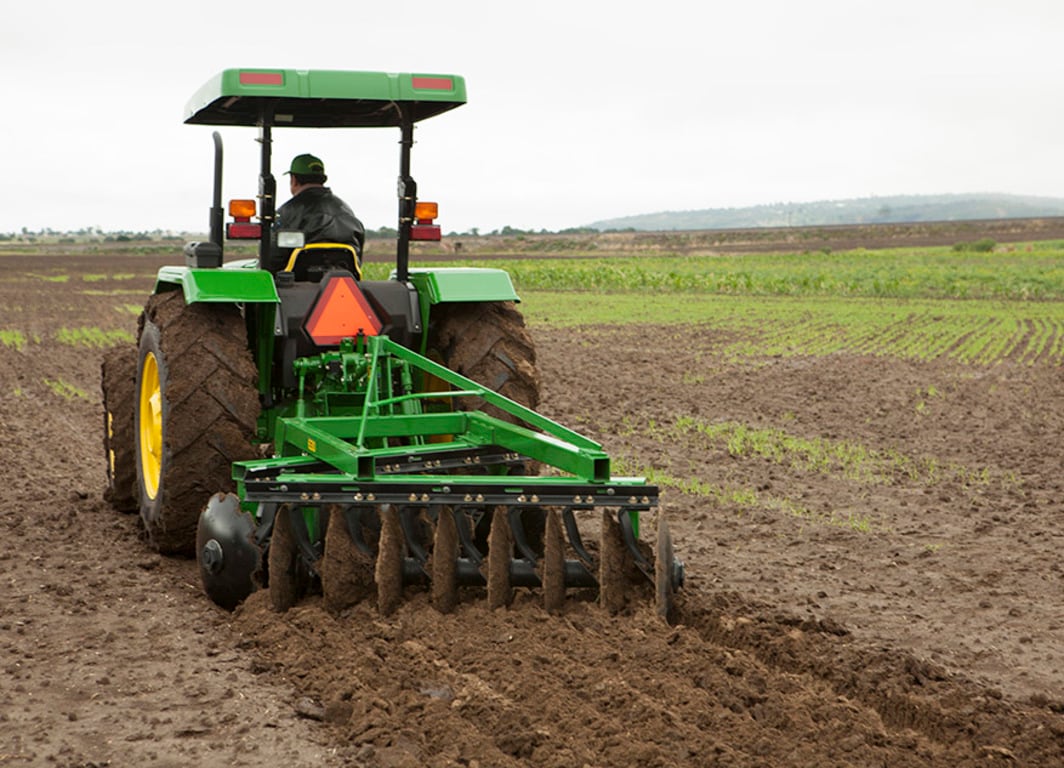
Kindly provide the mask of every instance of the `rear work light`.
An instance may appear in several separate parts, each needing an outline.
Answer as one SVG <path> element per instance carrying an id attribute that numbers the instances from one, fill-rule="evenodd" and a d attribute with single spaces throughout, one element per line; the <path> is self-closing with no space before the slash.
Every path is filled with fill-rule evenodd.
<path id="1" fill-rule="evenodd" d="M 256 201 L 252 199 L 234 199 L 229 202 L 229 215 L 233 217 L 234 221 L 227 224 L 226 235 L 228 239 L 259 239 L 261 235 L 261 224 L 250 222 L 251 218 L 256 215 Z"/>
<path id="2" fill-rule="evenodd" d="M 359 335 L 378 336 L 383 326 L 354 279 L 348 275 L 339 275 L 328 279 L 304 325 L 307 333 L 316 346 L 327 346 L 338 345 L 344 338 L 353 338 Z"/>
<path id="3" fill-rule="evenodd" d="M 415 202 L 415 220 L 411 227 L 411 239 L 423 241 L 440 241 L 442 237 L 440 226 L 435 224 L 433 220 L 438 217 L 438 204 L 434 202 L 419 202 Z"/>

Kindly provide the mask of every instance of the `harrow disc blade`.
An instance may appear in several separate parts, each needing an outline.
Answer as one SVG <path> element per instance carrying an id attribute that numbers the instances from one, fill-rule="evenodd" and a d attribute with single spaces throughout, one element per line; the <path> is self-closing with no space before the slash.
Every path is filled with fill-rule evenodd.
<path id="1" fill-rule="evenodd" d="M 268 556 L 270 602 L 274 610 L 281 612 L 287 611 L 301 598 L 307 587 L 307 576 L 301 562 L 295 535 L 293 530 L 292 511 L 288 506 L 283 506 L 277 511 Z"/>
<path id="2" fill-rule="evenodd" d="M 509 606 L 513 598 L 513 591 L 510 578 L 510 567 L 513 551 L 513 537 L 506 509 L 499 507 L 494 510 L 488 543 L 488 553 L 487 596 L 489 609 L 493 609 Z"/>
<path id="3" fill-rule="evenodd" d="M 388 616 L 395 612 L 402 600 L 403 582 L 404 537 L 398 511 L 393 505 L 383 505 L 380 510 L 381 526 L 378 554 L 375 571 L 378 610 L 381 615 Z"/>
<path id="4" fill-rule="evenodd" d="M 436 526 L 431 564 L 431 600 L 434 607 L 442 613 L 450 613 L 455 609 L 458 599 L 458 581 L 457 577 L 459 546 L 458 534 L 454 511 L 450 509 L 442 509 L 439 514 Z"/>
<path id="5" fill-rule="evenodd" d="M 250 513 L 241 509 L 239 500 L 235 495 L 218 493 L 209 500 L 198 521 L 196 550 L 201 579 L 206 593 L 214 603 L 231 611 L 249 595 L 259 587 L 262 567 L 262 550 L 255 537 L 256 525 Z"/>
<path id="6" fill-rule="evenodd" d="M 563 610 L 565 595 L 565 543 L 558 510 L 550 509 L 547 516 L 544 537 L 544 553 L 541 576 L 543 587 L 544 606 L 547 611 L 553 613 L 559 613 Z"/>
<path id="7" fill-rule="evenodd" d="M 319 567 L 325 609 L 333 613 L 337 613 L 369 598 L 375 594 L 373 558 L 357 547 L 350 533 L 348 520 L 339 507 L 333 507 L 330 512 L 324 543 L 324 553 Z"/>
<path id="8" fill-rule="evenodd" d="M 659 516 L 657 540 L 655 552 L 655 571 L 656 609 L 657 613 L 663 620 L 668 621 L 673 611 L 675 591 L 674 576 L 676 569 L 671 537 L 666 519 L 663 513 Z"/>
<path id="9" fill-rule="evenodd" d="M 603 509 L 599 559 L 599 602 L 610 614 L 615 614 L 623 610 L 627 602 L 628 580 L 626 576 L 628 555 L 620 525 L 615 514 Z"/>

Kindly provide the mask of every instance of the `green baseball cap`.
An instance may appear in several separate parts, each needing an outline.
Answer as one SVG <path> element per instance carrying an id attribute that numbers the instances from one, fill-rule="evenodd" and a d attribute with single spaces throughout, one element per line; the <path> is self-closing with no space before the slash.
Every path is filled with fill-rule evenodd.
<path id="1" fill-rule="evenodd" d="M 310 154 L 302 154 L 293 158 L 288 174 L 311 175 L 325 174 L 325 170 L 323 162 L 318 158 Z"/>

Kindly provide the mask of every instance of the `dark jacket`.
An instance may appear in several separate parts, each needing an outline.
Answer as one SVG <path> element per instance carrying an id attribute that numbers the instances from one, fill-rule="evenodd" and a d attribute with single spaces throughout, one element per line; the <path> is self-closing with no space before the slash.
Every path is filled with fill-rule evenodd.
<path id="1" fill-rule="evenodd" d="M 361 262 L 365 231 L 363 225 L 349 206 L 326 187 L 311 187 L 303 190 L 276 210 L 275 228 L 299 230 L 303 232 L 307 243 L 322 242 L 335 242 L 353 245 Z M 287 255 L 278 254 L 279 259 L 287 260 Z"/>

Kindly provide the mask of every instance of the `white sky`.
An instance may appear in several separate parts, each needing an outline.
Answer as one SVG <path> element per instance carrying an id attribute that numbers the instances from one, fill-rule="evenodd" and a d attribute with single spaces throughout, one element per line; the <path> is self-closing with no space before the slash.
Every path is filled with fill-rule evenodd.
<path id="1" fill-rule="evenodd" d="M 1063 3 L 1059 0 L 791 0 L 608 2 L 539 0 L 529 3 L 478 0 L 301 2 L 190 0 L 181 3 L 36 1 L 3 5 L 0 64 L 6 73 L 0 123 L 0 152 L 5 178 L 0 204 L 0 232 L 97 226 L 106 230 L 207 229 L 212 163 L 211 127 L 182 125 L 184 104 L 201 83 L 230 66 L 458 73 L 466 77 L 469 104 L 419 126 L 412 167 L 422 199 L 439 201 L 443 231 L 511 227 L 554 230 L 630 214 L 896 194 L 987 192 L 1064 196 Z M 310 151 L 325 160 L 332 188 L 351 204 L 369 228 L 396 225 L 397 130 L 274 132 L 274 171 L 280 181 L 291 155 Z M 254 128 L 225 128 L 225 197 L 253 197 L 257 189 L 258 147 Z"/>

